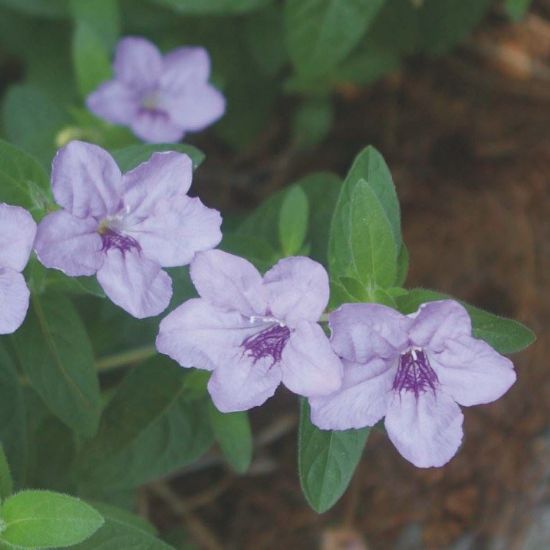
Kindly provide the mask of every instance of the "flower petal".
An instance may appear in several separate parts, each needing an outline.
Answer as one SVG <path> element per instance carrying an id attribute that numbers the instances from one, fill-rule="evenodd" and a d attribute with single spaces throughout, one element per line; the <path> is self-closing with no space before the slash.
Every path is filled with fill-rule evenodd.
<path id="1" fill-rule="evenodd" d="M 273 366 L 271 358 L 265 358 L 255 361 L 250 357 L 242 354 L 240 350 L 231 356 L 227 356 L 223 364 L 216 368 L 211 377 L 208 384 L 208 389 L 214 403 L 221 412 L 232 412 L 246 410 L 262 404 L 274 394 L 281 380 L 281 371 L 277 366 Z"/>
<path id="2" fill-rule="evenodd" d="M 163 59 L 163 71 L 161 79 L 161 88 L 173 92 L 184 92 L 187 87 L 202 84 L 207 82 L 210 74 L 210 59 L 206 49 L 199 47 L 180 47 L 166 54 Z"/>
<path id="3" fill-rule="evenodd" d="M 192 161 L 188 155 L 171 151 L 155 153 L 147 160 L 122 176 L 124 189 L 123 198 L 124 206 L 127 213 L 125 217 L 126 223 L 130 225 L 137 222 L 141 222 L 144 218 L 153 213 L 158 203 L 165 201 L 169 201 L 176 196 L 185 196 L 191 185 L 192 179 Z"/>
<path id="4" fill-rule="evenodd" d="M 104 83 L 100 86 L 86 98 L 86 105 L 89 110 L 97 116 L 112 123 L 125 125 L 129 124 L 136 115 L 140 107 L 140 96 L 136 91 L 118 80 L 112 80 Z"/>
<path id="5" fill-rule="evenodd" d="M 17 330 L 23 322 L 28 309 L 30 293 L 28 289 L 24 278 L 22 274 L 10 268 L 0 268 L 0 334 L 10 334 Z"/>
<path id="6" fill-rule="evenodd" d="M 2 203 L 0 206 L 0 266 L 10 268 L 16 271 L 22 271 L 26 265 L 34 243 L 37 227 L 31 215 L 23 208 Z"/>
<path id="7" fill-rule="evenodd" d="M 340 430 L 357 429 L 376 424 L 385 415 L 395 372 L 388 363 L 380 359 L 376 358 L 365 364 L 353 363 L 344 360 L 344 374 L 343 383 L 340 389 L 329 395 L 310 398 L 311 414 L 312 423 L 322 429 Z"/>
<path id="8" fill-rule="evenodd" d="M 116 78 L 136 89 L 146 89 L 156 85 L 162 73 L 163 63 L 162 57 L 159 51 L 153 43 L 141 37 L 127 37 L 120 40 L 117 45 L 114 63 L 114 69 Z"/>
<path id="9" fill-rule="evenodd" d="M 257 329 L 251 329 L 249 323 L 238 313 L 234 311 L 226 311 L 212 305 L 205 300 L 200 298 L 189 300 L 174 310 L 161 321 L 159 333 L 156 342 L 158 351 L 167 355 L 185 367 L 194 367 L 206 370 L 211 370 L 225 363 L 228 356 L 239 347 L 243 340 Z"/>
<path id="10" fill-rule="evenodd" d="M 162 106 L 170 115 L 171 120 L 186 131 L 200 131 L 215 122 L 225 113 L 226 101 L 222 93 L 210 84 L 204 84 L 199 86 L 191 86 L 181 94 L 173 94 L 165 92 L 162 98 Z"/>
<path id="11" fill-rule="evenodd" d="M 220 213 L 216 210 L 205 207 L 199 199 L 183 196 L 171 200 L 167 200 L 157 207 L 155 213 L 133 227 L 129 232 L 139 243 L 145 256 L 165 267 L 180 266 L 189 264 L 197 252 L 212 249 L 221 241 L 222 236 L 220 228 L 222 222 Z"/>
<path id="12" fill-rule="evenodd" d="M 169 114 L 166 111 L 141 109 L 132 121 L 131 126 L 132 131 L 136 134 L 136 136 L 149 143 L 175 143 L 181 141 L 184 135 L 184 129 L 172 120 Z"/>
<path id="13" fill-rule="evenodd" d="M 158 264 L 145 258 L 137 251 L 127 251 L 123 252 L 116 248 L 112 248 L 106 252 L 105 262 L 97 274 L 98 281 L 109 298 L 116 304 L 138 319 L 159 315 L 168 305 L 172 295 L 172 282 L 168 274 L 164 272 Z"/>
<path id="14" fill-rule="evenodd" d="M 268 293 L 269 308 L 273 316 L 284 321 L 291 326 L 297 324 L 301 320 L 316 322 L 322 314 L 328 302 L 329 296 L 329 287 L 328 276 L 323 266 L 317 262 L 305 257 L 290 257 L 281 260 L 264 275 L 264 285 Z"/>
<path id="15" fill-rule="evenodd" d="M 467 312 L 463 306 L 454 300 L 442 300 L 423 304 L 415 314 L 409 316 L 413 321 L 410 328 L 409 333 L 412 342 L 419 347 L 431 349 L 431 351 L 438 352 L 444 349 L 446 341 L 465 335 L 470 336 L 472 331 L 470 318 Z"/>
<path id="16" fill-rule="evenodd" d="M 352 362 L 365 363 L 376 357 L 389 359 L 400 354 L 408 346 L 408 335 L 407 330 L 410 323 L 409 319 L 391 308 L 377 304 L 358 304 L 345 304 L 329 315 L 329 325 L 332 331 L 331 342 L 333 348 L 338 355 Z"/>
<path id="17" fill-rule="evenodd" d="M 75 216 L 81 218 L 93 217 L 100 218 L 116 212 L 120 206 L 121 183 L 121 172 L 114 160 L 108 152 L 95 145 L 79 141 L 72 141 L 57 152 L 52 165 L 52 190 L 57 203 Z"/>
<path id="18" fill-rule="evenodd" d="M 429 359 L 444 390 L 452 396 L 455 401 L 462 405 L 467 406 L 489 403 L 501 397 L 512 386 L 516 379 L 516 374 L 511 361 L 498 353 L 484 341 L 464 336 L 459 339 L 448 341 L 444 350 L 439 354 L 429 353 Z"/>
<path id="19" fill-rule="evenodd" d="M 47 215 L 39 224 L 35 244 L 35 250 L 40 261 L 45 267 L 58 269 L 70 276 L 77 276 L 94 275 L 103 264 L 104 258 L 102 239 L 97 232 L 98 224 L 94 218 L 77 218 L 65 211 L 61 210 Z"/>
<path id="20" fill-rule="evenodd" d="M 447 463 L 456 453 L 461 443 L 463 434 L 462 428 L 463 420 L 463 415 L 459 407 L 450 396 L 442 392 L 425 391 L 418 398 L 411 392 L 404 391 L 399 393 L 394 392 L 393 396 L 388 405 L 385 421 L 385 425 L 389 438 L 403 457 L 418 467 L 439 467 Z"/>
<path id="21" fill-rule="evenodd" d="M 342 384 L 343 372 L 343 367 L 340 360 L 333 351 L 326 335 L 318 324 L 305 321 L 301 321 L 292 333 L 288 342 L 283 350 L 281 362 L 282 380 L 286 387 L 295 393 L 306 396 L 313 396 L 326 395 L 338 390 Z"/>
<path id="22" fill-rule="evenodd" d="M 261 276 L 254 266 L 246 260 L 237 256 L 218 250 L 211 250 L 198 253 L 191 264 L 190 271 L 191 278 L 200 296 L 216 306 L 231 310 L 236 310 L 245 316 L 266 315 L 267 311 L 267 299 Z"/>

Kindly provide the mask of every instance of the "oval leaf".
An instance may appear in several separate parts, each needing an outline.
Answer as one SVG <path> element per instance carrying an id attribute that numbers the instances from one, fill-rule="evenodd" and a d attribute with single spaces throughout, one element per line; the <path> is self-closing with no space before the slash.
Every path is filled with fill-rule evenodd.
<path id="1" fill-rule="evenodd" d="M 339 62 L 346 57 L 357 44 L 378 12 L 385 0 L 287 0 L 285 6 L 285 26 L 287 45 L 291 58 L 298 72 L 309 77 L 326 73 Z"/>
<path id="2" fill-rule="evenodd" d="M 289 256 L 297 254 L 304 243 L 308 225 L 309 209 L 309 205 L 307 196 L 300 186 L 293 186 L 285 194 L 279 216 L 279 238 L 282 250 L 285 255 Z"/>
<path id="3" fill-rule="evenodd" d="M 85 328 L 72 303 L 63 295 L 46 294 L 33 296 L 26 321 L 13 337 L 16 357 L 33 387 L 51 410 L 55 414 L 69 427 L 84 436 L 91 436 L 96 432 L 99 422 L 101 403 L 99 384 L 90 341 Z"/>
<path id="4" fill-rule="evenodd" d="M 214 405 L 210 404 L 209 411 L 210 420 L 214 435 L 225 457 L 231 466 L 239 473 L 243 473 L 248 470 L 252 457 L 252 435 L 248 415 L 246 412 L 238 412 L 225 414 L 219 411 Z"/>
<path id="5" fill-rule="evenodd" d="M 140 518 L 122 510 L 109 505 L 94 503 L 94 507 L 101 513 L 105 521 L 104 525 L 90 538 L 72 549 L 77 550 L 120 550 L 124 549 L 141 550 L 169 550 L 173 548 L 156 537 L 153 527 Z"/>
<path id="6" fill-rule="evenodd" d="M 320 430 L 310 422 L 310 410 L 307 401 L 303 399 L 301 405 L 298 448 L 299 473 L 302 490 L 312 508 L 321 514 L 333 506 L 345 491 L 351 479 L 362 454 L 370 429 L 366 428 L 359 430 L 333 431 Z"/>
<path id="7" fill-rule="evenodd" d="M 4 529 L 0 535 L 0 540 L 19 547 L 28 548 L 58 548 L 70 546 L 84 541 L 100 528 L 104 521 L 102 516 L 92 507 L 79 499 L 65 495 L 48 491 L 23 491 L 6 499 L 0 511 L 0 515 L 4 523 Z"/>

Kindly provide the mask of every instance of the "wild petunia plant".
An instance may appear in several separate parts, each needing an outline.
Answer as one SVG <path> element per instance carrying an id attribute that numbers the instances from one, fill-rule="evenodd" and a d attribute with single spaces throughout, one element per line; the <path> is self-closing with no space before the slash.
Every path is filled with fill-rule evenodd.
<path id="1" fill-rule="evenodd" d="M 523 349 L 534 339 L 532 333 L 520 324 L 465 305 L 432 291 L 404 289 L 408 258 L 401 236 L 399 206 L 390 173 L 381 155 L 371 146 L 359 154 L 343 183 L 331 174 L 314 174 L 272 198 L 225 235 L 220 247 L 220 213 L 187 196 L 194 168 L 203 159 L 197 150 L 186 146 L 135 146 L 111 153 L 93 144 L 73 140 L 59 151 L 52 162 L 51 196 L 47 175 L 31 156 L 0 142 L 0 156 L 19 186 L 10 200 L 21 205 L 0 207 L 4 239 L 0 252 L 5 280 L 17 279 L 18 291 L 3 290 L 10 331 L 24 318 L 28 297 L 20 272 L 26 262 L 36 225 L 22 205 L 40 221 L 34 245 L 36 254 L 26 271 L 32 294 L 32 312 L 10 341 L 3 340 L 0 355 L 16 418 L 26 410 L 58 427 L 49 436 L 40 420 L 29 436 L 38 453 L 51 443 L 65 449 L 54 478 L 50 462 L 26 465 L 18 431 L 0 433 L 18 488 L 24 487 L 26 468 L 35 488 L 61 489 L 93 503 L 67 502 L 67 509 L 83 519 L 67 537 L 47 518 L 37 518 L 37 533 L 53 533 L 50 539 L 35 536 L 36 546 L 57 545 L 91 535 L 90 546 L 117 534 L 109 507 L 123 491 L 131 496 L 141 484 L 174 474 L 209 450 L 215 438 L 232 466 L 243 473 L 252 458 L 252 438 L 246 411 L 262 405 L 282 385 L 302 398 L 298 465 L 303 491 L 313 509 L 326 511 L 343 493 L 359 460 L 368 460 L 368 429 L 384 418 L 388 436 L 404 457 L 418 467 L 442 466 L 460 450 L 463 419 L 460 407 L 488 403 L 504 395 L 517 377 L 511 362 L 502 355 Z M 26 512 L 26 500 L 62 498 L 55 493 L 29 492 L 9 497 L 0 513 L 9 528 L 0 532 L 0 540 L 21 544 L 29 539 L 8 525 Z M 172 298 L 171 276 L 175 283 L 175 301 L 162 319 L 136 320 L 164 312 Z M 113 386 L 108 375 L 112 368 L 124 368 L 122 379 Z M 16 370 L 24 372 L 30 388 L 23 393 Z M 24 494 L 15 512 L 6 504 Z M 66 510 L 59 506 L 60 524 Z M 115 308 L 105 296 L 128 312 Z M 325 216 L 312 215 L 321 207 Z M 99 286 L 88 276 L 96 274 Z"/>
<path id="2" fill-rule="evenodd" d="M 207 181 L 199 177 L 203 153 L 179 140 L 208 126 L 229 112 L 217 130 L 232 147 L 252 139 L 258 126 L 253 115 L 263 106 L 287 61 L 293 72 L 283 87 L 308 95 L 315 106 L 298 118 L 303 122 L 312 113 L 323 113 L 322 130 L 329 128 L 328 90 L 351 70 L 345 63 L 356 47 L 360 62 L 379 49 L 358 42 L 372 24 L 374 37 L 391 36 L 391 19 L 383 2 L 372 2 L 364 9 L 333 7 L 326 23 L 335 33 L 317 33 L 327 2 L 289 0 L 272 5 L 262 2 L 196 2 L 193 9 L 221 15 L 227 7 L 237 33 L 223 16 L 207 25 L 185 22 L 190 36 L 200 38 L 204 26 L 218 89 L 211 84 L 211 59 L 206 47 L 178 47 L 181 35 L 170 30 L 176 15 L 162 10 L 186 10 L 184 3 L 151 1 L 166 54 L 148 39 L 132 36 L 119 40 L 116 1 L 93 3 L 74 0 L 40 15 L 70 17 L 73 60 L 81 101 L 71 97 L 59 112 L 36 90 L 15 91 L 16 100 L 41 114 L 30 121 L 5 124 L 16 145 L 0 140 L 0 341 L 0 532 L 0 547 L 113 549 L 122 539 L 128 548 L 172 548 L 152 526 L 135 515 L 139 489 L 142 499 L 156 482 L 208 464 L 200 460 L 216 444 L 231 468 L 244 474 L 253 459 L 253 438 L 247 411 L 259 407 L 277 392 L 286 392 L 299 402 L 298 471 L 305 498 L 318 513 L 329 509 L 343 494 L 360 459 L 369 461 L 369 430 L 383 420 L 387 435 L 404 458 L 417 467 L 441 467 L 460 451 L 464 419 L 460 408 L 489 403 L 504 395 L 517 378 L 512 363 L 506 356 L 527 347 L 535 338 L 528 328 L 433 291 L 407 288 L 408 253 L 402 237 L 399 202 L 389 169 L 380 153 L 370 146 L 360 152 L 345 178 L 329 173 L 312 173 L 269 198 L 252 213 L 231 215 L 222 227 L 221 214 L 188 194 L 193 179 L 198 195 Z M 405 51 L 441 52 L 479 20 L 486 7 L 469 0 L 470 15 L 456 36 L 425 33 L 426 24 L 449 7 L 443 2 L 401 3 L 406 14 L 415 9 L 411 35 L 419 39 Z M 404 52 L 388 49 L 382 58 L 393 68 Z M 41 117 L 53 111 L 60 118 L 43 130 Z M 240 41 L 263 46 L 241 55 Z M 9 93 L 6 112 L 13 116 L 13 96 Z M 285 46 L 280 39 L 279 25 L 285 24 Z M 63 96 L 65 86 L 57 86 L 55 96 Z M 128 127 L 145 145 L 119 126 Z"/>

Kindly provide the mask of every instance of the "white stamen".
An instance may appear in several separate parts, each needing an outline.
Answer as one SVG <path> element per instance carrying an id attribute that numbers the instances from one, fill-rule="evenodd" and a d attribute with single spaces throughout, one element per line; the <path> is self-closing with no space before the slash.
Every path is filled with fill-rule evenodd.
<path id="1" fill-rule="evenodd" d="M 279 325 L 281 327 L 285 327 L 286 325 L 285 323 L 272 316 L 250 316 L 248 321 L 252 324 L 259 323 L 257 322 L 264 324 L 270 324 L 275 323 Z"/>

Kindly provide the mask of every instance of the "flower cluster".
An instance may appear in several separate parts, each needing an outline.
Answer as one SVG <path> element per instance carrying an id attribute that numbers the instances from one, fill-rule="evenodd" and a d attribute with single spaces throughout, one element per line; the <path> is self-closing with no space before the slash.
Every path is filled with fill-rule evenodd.
<path id="1" fill-rule="evenodd" d="M 156 348 L 182 365 L 213 371 L 208 387 L 215 405 L 224 412 L 245 410 L 261 404 L 272 395 L 281 382 L 292 391 L 309 398 L 312 422 L 321 429 L 344 430 L 372 426 L 384 417 L 388 435 L 401 454 L 418 467 L 441 466 L 454 456 L 462 440 L 462 414 L 458 405 L 469 406 L 494 401 L 504 394 L 515 381 L 514 365 L 484 342 L 473 337 L 469 315 L 458 302 L 447 300 L 425 304 L 414 314 L 406 316 L 390 308 L 375 304 L 345 304 L 328 316 L 332 334 L 330 342 L 318 322 L 328 301 L 328 278 L 323 266 L 307 258 L 295 257 L 283 259 L 262 277 L 250 263 L 243 259 L 217 250 L 199 253 L 191 263 L 191 276 L 200 297 L 188 301 L 168 315 L 161 323 Z"/>
<path id="2" fill-rule="evenodd" d="M 488 403 L 501 397 L 516 380 L 512 363 L 484 342 L 473 337 L 470 318 L 464 307 L 451 299 L 423 304 L 416 313 L 407 316 L 382 305 L 366 303 L 345 304 L 328 315 L 329 339 L 321 325 L 329 299 L 329 278 L 323 266 L 307 257 L 285 257 L 262 276 L 248 260 L 215 249 L 222 239 L 220 214 L 187 195 L 192 179 L 192 159 L 176 152 L 155 153 L 145 162 L 123 174 L 110 153 L 95 145 L 74 140 L 58 151 L 52 166 L 52 192 L 59 209 L 47 214 L 37 227 L 29 213 L 18 207 L 0 204 L 0 334 L 11 333 L 22 324 L 29 304 L 29 292 L 22 274 L 33 246 L 42 264 L 71 276 L 95 276 L 108 298 L 138 319 L 159 314 L 167 308 L 172 296 L 171 278 L 162 268 L 189 265 L 191 277 L 199 296 L 180 305 L 161 321 L 156 348 L 182 365 L 212 371 L 207 387 L 216 406 L 223 412 L 242 411 L 263 404 L 282 385 L 309 400 L 312 423 L 324 430 L 347 430 L 372 426 L 383 419 L 390 439 L 404 457 L 418 467 L 443 466 L 457 451 L 462 439 L 462 407 Z M 207 54 L 200 48 L 180 48 L 163 57 L 153 45 L 143 39 L 127 38 L 118 45 L 115 63 L 115 79 L 104 84 L 87 99 L 90 109 L 111 121 L 130 125 L 139 136 L 151 141 L 180 139 L 185 131 L 201 129 L 224 113 L 224 98 L 207 83 L 210 70 Z"/>

